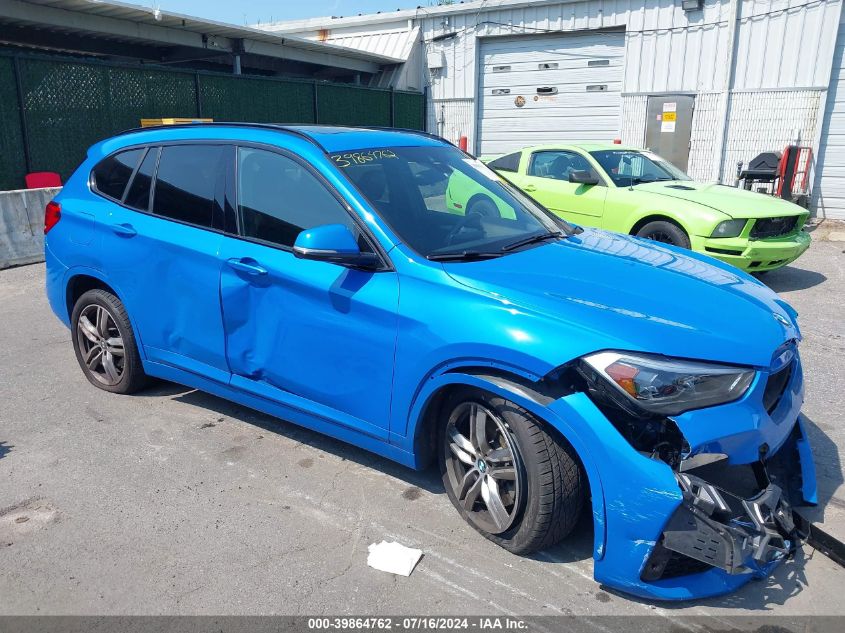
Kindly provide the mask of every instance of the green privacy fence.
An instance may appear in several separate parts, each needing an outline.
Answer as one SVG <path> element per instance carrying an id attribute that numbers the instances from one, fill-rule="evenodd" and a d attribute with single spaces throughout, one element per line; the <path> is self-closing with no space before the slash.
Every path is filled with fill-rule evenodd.
<path id="1" fill-rule="evenodd" d="M 25 173 L 36 171 L 58 172 L 64 181 L 84 158 L 86 149 L 97 141 L 121 131 L 138 126 L 141 118 L 212 118 L 217 121 L 238 121 L 383 126 L 424 130 L 424 96 L 420 93 L 302 80 L 229 75 L 216 73 L 130 66 L 97 62 L 2 54 L 0 58 L 0 190 L 23 188 Z"/>

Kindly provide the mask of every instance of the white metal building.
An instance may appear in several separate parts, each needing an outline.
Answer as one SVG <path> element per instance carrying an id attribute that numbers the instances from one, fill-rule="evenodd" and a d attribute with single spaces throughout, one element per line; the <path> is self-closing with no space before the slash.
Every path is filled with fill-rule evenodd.
<path id="1" fill-rule="evenodd" d="M 374 79 L 382 85 L 427 90 L 429 130 L 454 140 L 466 134 L 471 152 L 485 156 L 532 144 L 571 140 L 609 140 L 620 137 L 624 143 L 650 147 L 655 124 L 660 132 L 663 115 L 671 110 L 671 131 L 684 147 L 678 158 L 693 178 L 733 183 L 738 160 L 746 162 L 762 151 L 776 151 L 793 142 L 814 148 L 812 204 L 817 216 L 845 219 L 845 21 L 840 0 L 486 0 L 368 15 L 278 23 L 261 27 L 406 60 Z"/>

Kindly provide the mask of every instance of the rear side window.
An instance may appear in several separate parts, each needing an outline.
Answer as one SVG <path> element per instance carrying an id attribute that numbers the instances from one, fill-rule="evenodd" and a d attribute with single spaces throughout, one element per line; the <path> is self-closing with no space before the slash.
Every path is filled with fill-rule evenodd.
<path id="1" fill-rule="evenodd" d="M 491 169 L 512 172 L 518 172 L 521 155 L 521 152 L 517 152 L 503 156 L 488 163 L 488 165 Z"/>
<path id="2" fill-rule="evenodd" d="M 100 193 L 117 201 L 121 201 L 127 185 L 137 164 L 144 152 L 144 148 L 140 148 L 116 153 L 106 158 L 96 165 L 92 172 L 92 186 Z"/>
<path id="3" fill-rule="evenodd" d="M 348 213 L 321 181 L 297 161 L 276 153 L 252 148 L 238 148 L 238 201 L 242 235 L 285 246 L 291 247 L 302 230 L 326 224 L 345 224 L 357 236 L 358 230 Z"/>
<path id="4" fill-rule="evenodd" d="M 223 190 L 223 165 L 226 148 L 222 146 L 208 145 L 178 145 L 162 147 L 156 175 L 153 202 L 153 214 L 204 227 L 212 228 L 217 192 Z"/>
<path id="5" fill-rule="evenodd" d="M 149 207 L 150 193 L 152 180 L 159 154 L 159 148 L 150 148 L 142 161 L 140 166 L 131 182 L 124 201 L 127 206 L 143 211 L 147 211 Z"/>

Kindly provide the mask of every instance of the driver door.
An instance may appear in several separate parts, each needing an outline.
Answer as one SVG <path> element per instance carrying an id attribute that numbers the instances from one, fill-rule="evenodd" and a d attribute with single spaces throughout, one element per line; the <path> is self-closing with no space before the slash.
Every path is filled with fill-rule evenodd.
<path id="1" fill-rule="evenodd" d="M 576 152 L 559 150 L 544 150 L 531 153 L 528 159 L 529 163 L 520 184 L 523 190 L 548 209 L 567 220 L 588 226 L 600 226 L 606 200 L 607 188 L 603 183 L 602 178 L 585 158 Z M 600 184 L 588 185 L 569 182 L 569 174 L 573 171 L 588 171 L 599 178 Z"/>
<path id="2" fill-rule="evenodd" d="M 327 262 L 297 259 L 291 249 L 300 231 L 326 224 L 345 224 L 359 239 L 362 250 L 374 248 L 333 190 L 312 168 L 290 153 L 240 146 L 237 156 L 237 185 L 238 235 L 225 236 L 221 245 L 220 297 L 228 363 L 232 373 L 232 386 L 342 426 L 383 439 L 387 439 L 398 311 L 398 275 L 387 265 L 382 271 L 358 270 Z"/>

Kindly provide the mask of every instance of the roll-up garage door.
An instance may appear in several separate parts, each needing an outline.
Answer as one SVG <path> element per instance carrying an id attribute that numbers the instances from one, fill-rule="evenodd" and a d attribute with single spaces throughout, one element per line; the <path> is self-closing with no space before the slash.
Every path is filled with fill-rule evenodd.
<path id="1" fill-rule="evenodd" d="M 624 59 L 624 31 L 589 31 L 549 35 L 483 39 L 481 45 L 478 109 L 479 146 L 475 149 L 481 156 L 503 153 L 530 145 L 579 140 L 611 141 L 618 134 Z"/>

